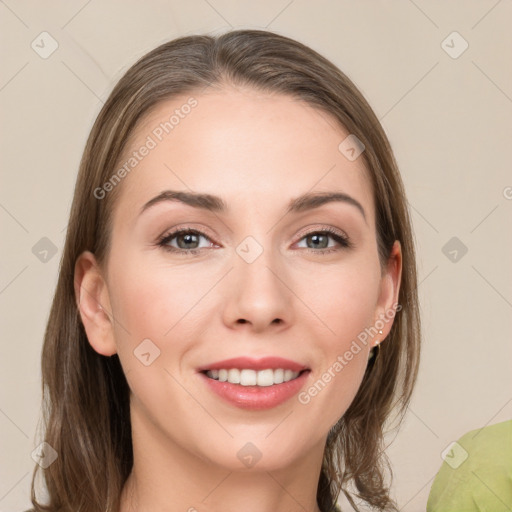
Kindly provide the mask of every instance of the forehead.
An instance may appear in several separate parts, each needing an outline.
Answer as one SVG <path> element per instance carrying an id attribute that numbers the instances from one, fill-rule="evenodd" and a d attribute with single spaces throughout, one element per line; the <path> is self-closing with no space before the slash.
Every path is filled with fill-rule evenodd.
<path id="1" fill-rule="evenodd" d="M 182 95 L 159 103 L 140 120 L 131 136 L 120 165 L 128 161 L 134 152 L 146 153 L 123 181 L 118 206 L 127 216 L 139 208 L 149 199 L 167 189 L 202 192 L 223 196 L 229 205 L 249 207 L 252 202 L 282 208 L 290 199 L 309 191 L 342 191 L 356 197 L 365 207 L 371 220 L 373 213 L 371 187 L 363 157 L 350 162 L 339 150 L 339 144 L 350 134 L 333 117 L 301 100 L 285 95 L 227 86 L 222 88 Z M 138 151 L 145 146 L 150 147 L 150 151 Z"/>

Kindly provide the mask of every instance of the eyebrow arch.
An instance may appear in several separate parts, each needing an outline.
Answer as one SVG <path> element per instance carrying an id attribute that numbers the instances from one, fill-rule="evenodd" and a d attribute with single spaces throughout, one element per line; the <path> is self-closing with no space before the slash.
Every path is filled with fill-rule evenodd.
<path id="1" fill-rule="evenodd" d="M 174 201 L 181 202 L 195 208 L 209 210 L 213 212 L 224 213 L 230 209 L 222 198 L 213 195 L 200 193 L 179 191 L 165 190 L 144 204 L 139 214 L 140 215 L 145 211 L 156 204 L 166 201 Z M 359 210 L 366 222 L 366 216 L 365 211 L 361 203 L 349 195 L 341 192 L 317 192 L 313 193 L 307 193 L 291 200 L 285 213 L 298 213 L 312 209 L 318 208 L 325 204 L 333 202 L 343 202 L 353 206 Z"/>

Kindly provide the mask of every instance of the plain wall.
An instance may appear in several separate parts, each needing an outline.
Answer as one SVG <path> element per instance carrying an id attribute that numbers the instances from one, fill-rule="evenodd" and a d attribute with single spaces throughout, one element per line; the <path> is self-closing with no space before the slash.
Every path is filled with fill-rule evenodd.
<path id="1" fill-rule="evenodd" d="M 331 59 L 356 83 L 377 113 L 391 142 L 402 174 L 411 210 L 417 245 L 424 341 L 419 379 L 405 422 L 388 450 L 394 472 L 393 495 L 404 512 L 424 511 L 432 480 L 442 463 L 441 452 L 465 432 L 512 418 L 511 356 L 512 306 L 512 171 L 512 134 L 511 3 L 502 1 L 320 1 L 286 0 L 253 2 L 228 0 L 117 2 L 109 1 L 35 2 L 6 0 L 0 3 L 0 22 L 2 65 L 0 72 L 1 142 L 0 222 L 2 238 L 0 289 L 2 357 L 0 375 L 0 511 L 24 510 L 29 507 L 29 488 L 34 463 L 30 455 L 38 441 L 35 436 L 40 410 L 40 356 L 44 331 L 55 285 L 78 165 L 92 123 L 115 82 L 135 60 L 164 41 L 194 33 L 219 33 L 231 28 L 266 28 L 299 40 Z M 59 46 L 46 60 L 30 46 L 46 30 Z M 47 237 L 57 251 L 44 262 L 37 256 Z"/>

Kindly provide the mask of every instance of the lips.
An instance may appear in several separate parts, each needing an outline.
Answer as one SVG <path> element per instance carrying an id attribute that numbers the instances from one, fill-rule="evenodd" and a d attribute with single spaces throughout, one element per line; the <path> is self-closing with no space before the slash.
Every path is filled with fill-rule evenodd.
<path id="1" fill-rule="evenodd" d="M 238 370 L 248 369 L 258 371 L 270 369 L 275 370 L 279 369 L 290 370 L 293 372 L 301 372 L 309 368 L 307 366 L 294 361 L 278 357 L 270 356 L 258 359 L 246 357 L 241 357 L 218 361 L 202 367 L 198 368 L 198 372 L 206 372 L 210 370 L 220 370 L 224 369 L 228 370 L 233 369 L 240 369 Z"/>
<path id="2" fill-rule="evenodd" d="M 261 386 L 255 385 L 245 386 L 228 382 L 221 382 L 207 376 L 202 372 L 197 374 L 201 379 L 204 384 L 214 395 L 219 397 L 224 401 L 237 408 L 251 410 L 260 410 L 273 408 L 285 403 L 300 392 L 306 385 L 309 378 L 310 372 L 306 370 L 300 373 L 298 377 L 289 381 L 269 386 Z"/>

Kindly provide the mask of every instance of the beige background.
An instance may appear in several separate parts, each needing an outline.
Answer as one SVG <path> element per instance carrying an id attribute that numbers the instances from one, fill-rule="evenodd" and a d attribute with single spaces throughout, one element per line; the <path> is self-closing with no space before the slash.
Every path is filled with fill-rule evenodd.
<path id="1" fill-rule="evenodd" d="M 361 89 L 380 118 L 394 148 L 408 194 L 417 241 L 424 336 L 423 359 L 417 387 L 405 423 L 388 450 L 395 474 L 393 493 L 403 512 L 424 511 L 431 483 L 442 462 L 441 451 L 467 431 L 512 418 L 511 356 L 512 306 L 511 236 L 512 200 L 512 67 L 511 1 L 312 1 L 296 0 L 258 1 L 215 0 L 124 2 L 103 1 L 37 2 L 6 0 L 0 2 L 2 65 L 0 72 L 0 104 L 2 108 L 0 218 L 2 245 L 0 287 L 2 357 L 0 375 L 0 512 L 27 509 L 32 465 L 31 453 L 36 445 L 35 430 L 40 410 L 40 353 L 44 329 L 55 284 L 74 183 L 83 147 L 93 121 L 116 80 L 137 58 L 164 41 L 186 34 L 223 32 L 231 27 L 263 27 L 303 41 L 335 62 Z M 44 30 L 58 43 L 58 49 L 45 60 L 30 45 Z M 42 262 L 31 250 L 45 236 L 56 246 L 57 253 Z M 454 247 L 442 248 L 454 236 L 469 250 L 454 263 L 445 254 Z M 462 49 L 465 41 L 470 45 L 458 58 L 451 58 Z"/>

